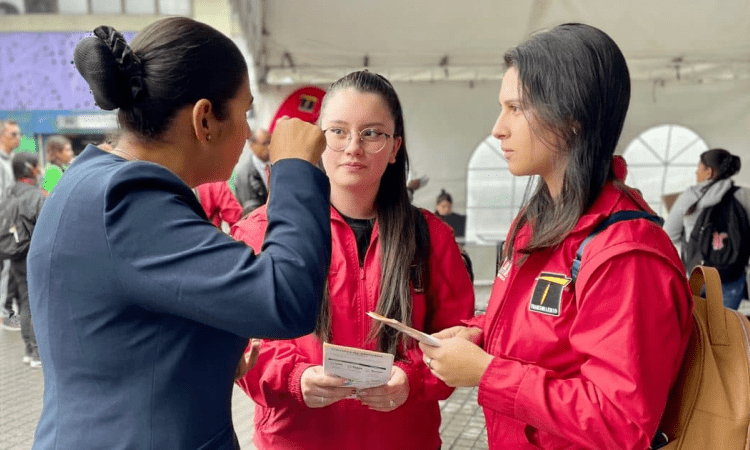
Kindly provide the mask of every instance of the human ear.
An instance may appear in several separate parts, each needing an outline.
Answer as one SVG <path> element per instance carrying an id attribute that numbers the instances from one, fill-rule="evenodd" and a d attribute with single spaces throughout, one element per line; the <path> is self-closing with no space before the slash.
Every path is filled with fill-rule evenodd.
<path id="1" fill-rule="evenodd" d="M 213 113 L 212 105 L 210 101 L 206 99 L 201 99 L 193 105 L 192 116 L 192 123 L 196 139 L 200 142 L 210 142 L 212 138 L 212 134 L 215 134 L 216 123 L 215 125 L 216 119 Z"/>
<path id="2" fill-rule="evenodd" d="M 402 142 L 402 138 L 400 137 L 395 137 L 394 140 L 394 145 L 393 150 L 389 159 L 389 163 L 395 163 L 396 161 L 396 157 L 401 146 Z"/>

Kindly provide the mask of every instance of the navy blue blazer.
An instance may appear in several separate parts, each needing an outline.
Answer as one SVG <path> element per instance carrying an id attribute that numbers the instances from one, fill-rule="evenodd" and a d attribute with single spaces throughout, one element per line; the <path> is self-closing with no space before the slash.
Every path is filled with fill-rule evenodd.
<path id="1" fill-rule="evenodd" d="M 261 254 L 256 257 L 250 248 L 222 233 L 207 221 L 202 208 L 189 187 L 165 167 L 142 161 L 128 161 L 89 145 L 68 170 L 43 207 L 33 236 L 28 259 L 28 278 L 31 308 L 43 367 L 45 387 L 43 409 L 36 433 L 34 449 L 232 449 L 235 441 L 231 417 L 231 400 L 234 371 L 249 337 L 292 338 L 312 332 L 330 260 L 331 245 L 328 179 L 319 169 L 301 160 L 283 160 L 274 165 L 267 237 Z"/>

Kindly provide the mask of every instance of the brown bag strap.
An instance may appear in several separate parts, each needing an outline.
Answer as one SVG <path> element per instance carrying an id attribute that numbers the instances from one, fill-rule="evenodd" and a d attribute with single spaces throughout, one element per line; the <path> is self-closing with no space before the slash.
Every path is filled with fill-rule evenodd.
<path id="1" fill-rule="evenodd" d="M 696 266 L 693 270 L 690 277 L 690 285 L 693 295 L 699 297 L 704 283 L 706 287 L 706 297 L 708 329 L 711 345 L 729 345 L 729 340 L 727 330 L 726 316 L 724 311 L 721 282 L 718 272 L 715 268 L 704 266 Z"/>

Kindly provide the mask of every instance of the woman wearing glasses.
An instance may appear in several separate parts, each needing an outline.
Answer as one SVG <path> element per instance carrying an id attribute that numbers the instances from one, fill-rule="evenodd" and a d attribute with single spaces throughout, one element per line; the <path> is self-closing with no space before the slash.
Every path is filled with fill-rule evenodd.
<path id="1" fill-rule="evenodd" d="M 473 288 L 450 229 L 431 213 L 412 207 L 408 199 L 405 176 L 408 159 L 404 138 L 404 123 L 398 98 L 390 82 L 374 72 L 354 72 L 334 83 L 323 101 L 320 121 L 328 143 L 321 159 L 331 182 L 332 265 L 315 333 L 295 340 L 264 342 L 255 368 L 239 382 L 256 404 L 254 442 L 259 449 L 354 449 L 440 449 L 440 415 L 438 400 L 447 398 L 453 390 L 429 373 L 414 342 L 371 320 L 365 313 L 372 310 L 430 333 L 458 324 L 472 315 L 474 305 Z M 348 386 L 347 380 L 326 375 L 321 367 L 323 342 L 390 353 L 396 356 L 389 382 L 383 386 L 360 390 Z M 233 235 L 260 251 L 267 222 L 264 206 L 236 225 Z"/>

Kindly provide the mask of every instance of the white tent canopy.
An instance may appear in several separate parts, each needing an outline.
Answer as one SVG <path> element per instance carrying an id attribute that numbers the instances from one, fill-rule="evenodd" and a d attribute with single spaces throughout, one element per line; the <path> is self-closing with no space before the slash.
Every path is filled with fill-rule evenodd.
<path id="1" fill-rule="evenodd" d="M 397 81 L 485 80 L 499 78 L 503 51 L 518 44 L 534 32 L 572 21 L 585 22 L 605 30 L 620 46 L 628 60 L 633 80 L 690 78 L 703 80 L 750 79 L 750 2 L 730 0 L 689 2 L 682 0 L 538 0 L 532 1 L 430 0 L 321 0 L 309 1 L 287 0 L 233 0 L 261 80 L 269 84 L 328 83 L 352 70 L 367 66 Z"/>

